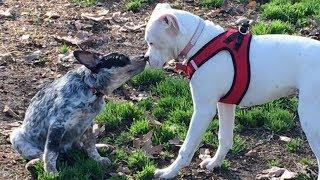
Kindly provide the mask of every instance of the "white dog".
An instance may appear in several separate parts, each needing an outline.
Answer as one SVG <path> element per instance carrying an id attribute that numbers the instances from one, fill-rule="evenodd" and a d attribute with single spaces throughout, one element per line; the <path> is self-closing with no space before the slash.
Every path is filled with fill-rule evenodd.
<path id="1" fill-rule="evenodd" d="M 262 36 L 252 36 L 250 53 L 251 79 L 250 84 L 247 91 L 239 105 L 248 107 L 265 103 L 282 97 L 291 95 L 299 91 L 299 104 L 298 109 L 301 125 L 306 135 L 310 145 L 317 158 L 318 166 L 320 159 L 320 48 L 320 42 L 312 39 L 302 37 L 285 35 L 260 35 Z M 233 145 L 233 132 L 235 112 L 235 104 L 220 103 L 219 101 L 228 91 L 232 84 L 234 76 L 234 69 L 231 54 L 227 51 L 221 51 L 200 67 L 193 75 L 190 81 L 191 92 L 194 106 L 194 110 L 187 135 L 176 159 L 169 167 L 156 170 L 155 177 L 162 178 L 174 178 L 182 167 L 188 166 L 201 140 L 201 138 L 213 117 L 218 109 L 219 121 L 219 146 L 216 153 L 213 158 L 206 159 L 199 165 L 209 170 L 220 166 L 227 153 Z M 152 14 L 145 31 L 145 39 L 149 47 L 145 55 L 149 60 L 150 66 L 157 68 L 161 68 L 165 62 L 171 59 L 177 59 L 179 54 L 184 50 L 188 43 L 197 33 L 198 29 L 197 25 L 200 21 L 204 22 L 204 26 L 201 32 L 196 35 L 196 42 L 187 53 L 186 58 L 188 59 L 192 56 L 202 47 L 213 38 L 225 31 L 223 28 L 209 21 L 203 21 L 200 17 L 185 11 L 173 9 L 167 4 L 158 4 Z"/>

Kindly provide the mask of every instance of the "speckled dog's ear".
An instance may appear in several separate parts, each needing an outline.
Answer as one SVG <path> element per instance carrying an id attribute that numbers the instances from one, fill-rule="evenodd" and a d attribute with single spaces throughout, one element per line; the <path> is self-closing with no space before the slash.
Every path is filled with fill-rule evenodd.
<path id="1" fill-rule="evenodd" d="M 87 51 L 79 50 L 77 50 L 73 52 L 74 57 L 76 58 L 79 63 L 84 65 L 85 66 L 89 69 L 92 69 L 99 63 L 100 59 L 98 54 Z"/>

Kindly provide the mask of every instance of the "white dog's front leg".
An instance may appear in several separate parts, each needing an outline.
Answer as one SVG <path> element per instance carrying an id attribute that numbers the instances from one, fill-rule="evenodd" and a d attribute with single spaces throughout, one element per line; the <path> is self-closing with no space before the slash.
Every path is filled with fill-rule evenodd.
<path id="1" fill-rule="evenodd" d="M 195 151 L 201 140 L 201 138 L 207 128 L 209 124 L 216 112 L 216 108 L 215 103 L 213 104 L 201 103 L 201 107 L 195 105 L 195 110 L 192 117 L 187 134 L 186 138 L 182 146 L 179 151 L 178 157 L 177 158 L 169 167 L 162 169 L 160 169 L 156 170 L 155 175 L 156 178 L 163 178 L 167 179 L 175 177 L 180 169 L 186 166 L 188 166 L 193 156 Z"/>
<path id="2" fill-rule="evenodd" d="M 208 170 L 212 170 L 217 167 L 221 166 L 223 160 L 228 152 L 232 147 L 233 143 L 233 132 L 235 113 L 235 105 L 228 104 L 222 103 L 218 103 L 219 128 L 219 145 L 216 153 L 213 158 L 208 158 L 201 162 L 200 165 L 203 169 L 205 166 Z"/>

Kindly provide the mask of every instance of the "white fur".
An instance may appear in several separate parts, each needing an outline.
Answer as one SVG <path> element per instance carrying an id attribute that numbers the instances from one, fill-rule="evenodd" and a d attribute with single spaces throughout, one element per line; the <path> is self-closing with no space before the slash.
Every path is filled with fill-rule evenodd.
<path id="1" fill-rule="evenodd" d="M 302 127 L 306 135 L 310 145 L 317 158 L 319 165 L 320 161 L 320 98 L 319 94 L 320 90 L 320 42 L 312 39 L 302 37 L 285 35 L 263 35 L 259 36 L 253 36 L 251 43 L 250 55 L 251 75 L 251 80 L 249 88 L 240 105 L 248 107 L 265 103 L 278 98 L 295 94 L 299 89 L 299 106 L 298 111 Z M 230 54 L 226 51 L 222 51 L 208 61 L 195 72 L 190 82 L 191 93 L 193 98 L 194 107 L 194 111 L 186 138 L 180 150 L 177 158 L 169 167 L 156 170 L 155 176 L 162 178 L 172 178 L 177 175 L 178 171 L 189 164 L 196 149 L 200 142 L 202 136 L 211 120 L 216 113 L 216 107 L 218 108 L 219 118 L 219 146 L 217 151 L 213 158 L 206 159 L 199 165 L 210 170 L 221 165 L 222 161 L 232 146 L 235 106 L 217 102 L 229 89 L 232 83 L 234 71 Z M 195 31 L 199 17 L 188 12 L 172 9 L 167 5 L 158 5 L 147 25 L 145 34 L 145 38 L 149 46 L 146 56 L 149 56 L 150 66 L 157 68 L 161 68 L 166 61 L 177 57 L 179 53 L 186 45 Z M 187 57 L 191 57 L 194 54 L 211 39 L 224 31 L 222 27 L 216 25 L 209 21 L 205 21 L 206 25 L 196 44 L 189 53 Z M 168 22 L 160 18 L 167 15 L 175 17 L 181 30 L 177 33 L 173 33 L 172 29 L 175 29 Z"/>

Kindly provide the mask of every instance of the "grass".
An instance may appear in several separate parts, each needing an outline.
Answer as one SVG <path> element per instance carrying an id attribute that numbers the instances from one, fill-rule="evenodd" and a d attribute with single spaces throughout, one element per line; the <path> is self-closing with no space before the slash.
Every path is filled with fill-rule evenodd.
<path id="1" fill-rule="evenodd" d="M 306 18 L 314 16 L 319 15 L 320 2 L 316 0 L 298 0 L 300 1 L 292 0 L 273 0 L 268 3 L 264 5 L 261 6 L 262 12 L 261 11 L 261 16 L 266 19 L 276 20 L 280 20 L 286 22 L 293 23 L 291 24 L 296 24 L 300 22 L 305 20 Z"/>
<path id="2" fill-rule="evenodd" d="M 277 158 L 275 159 L 268 160 L 267 165 L 270 167 L 268 168 L 275 167 L 281 167 L 282 165 L 282 163 L 280 159 Z"/>
<path id="3" fill-rule="evenodd" d="M 287 151 L 291 152 L 292 153 L 296 152 L 300 146 L 302 141 L 302 140 L 298 138 L 295 138 L 286 143 L 285 147 Z"/>
<path id="4" fill-rule="evenodd" d="M 62 44 L 59 48 L 59 52 L 60 54 L 64 54 L 68 52 L 69 48 L 69 46 L 68 45 L 64 43 L 65 44 Z"/>
<path id="5" fill-rule="evenodd" d="M 246 141 L 239 136 L 237 134 L 235 137 L 234 135 L 233 144 L 233 145 L 230 151 L 231 154 L 235 155 L 245 150 L 245 149 L 247 145 L 246 146 Z"/>
<path id="6" fill-rule="evenodd" d="M 307 157 L 302 157 L 299 162 L 300 164 L 305 165 L 309 167 L 316 166 L 317 165 L 315 160 L 313 158 Z"/>
<path id="7" fill-rule="evenodd" d="M 295 29 L 293 25 L 292 24 L 288 22 L 284 22 L 280 20 L 274 20 L 268 23 L 263 22 L 263 21 L 256 24 L 252 27 L 252 33 L 257 35 L 270 34 L 291 34 L 295 33 Z"/>
<path id="8" fill-rule="evenodd" d="M 138 151 L 133 152 L 128 158 L 127 164 L 128 162 L 128 167 L 136 170 L 140 171 L 144 169 L 144 167 L 149 166 L 153 163 L 146 154 L 142 151 L 138 150 Z"/>
<path id="9" fill-rule="evenodd" d="M 151 164 L 147 164 L 143 169 L 142 171 L 138 171 L 136 175 L 135 173 L 135 178 L 139 180 L 148 180 L 153 179 L 154 175 L 154 172 L 156 168 L 155 166 Z"/>
<path id="10" fill-rule="evenodd" d="M 221 166 L 221 170 L 226 171 L 228 171 L 229 170 L 231 166 L 231 162 L 226 159 L 225 158 L 222 162 Z"/>
<path id="11" fill-rule="evenodd" d="M 139 87 L 148 88 L 151 86 L 153 86 L 165 79 L 165 75 L 164 75 L 163 71 L 154 69 L 146 69 L 146 70 L 139 74 L 135 76 L 131 79 L 131 83 L 132 83 L 134 87 Z"/>
<path id="12" fill-rule="evenodd" d="M 223 0 L 200 0 L 199 2 L 200 6 L 208 8 L 215 7 L 221 7 L 223 3 Z"/>
<path id="13" fill-rule="evenodd" d="M 143 111 L 137 107 L 132 104 L 128 103 L 124 103 L 108 102 L 101 112 L 95 119 L 95 121 L 99 124 L 105 124 L 107 130 L 111 130 L 126 123 L 129 123 L 135 121 L 133 120 L 138 120 L 143 118 Z"/>
<path id="14" fill-rule="evenodd" d="M 98 0 L 74 0 L 74 2 L 81 6 L 86 7 L 88 7 L 96 5 L 98 2 Z"/>
<path id="15" fill-rule="evenodd" d="M 133 135 L 140 135 L 144 134 L 148 132 L 150 128 L 149 129 L 149 124 L 147 120 L 143 119 L 142 120 L 138 120 L 132 123 L 130 127 L 130 131 L 132 134 Z"/>
<path id="16" fill-rule="evenodd" d="M 73 179 L 76 177 L 79 179 L 103 179 L 107 169 L 97 162 L 93 160 L 88 158 L 82 151 L 77 150 L 73 150 L 64 156 L 59 158 L 58 165 L 57 164 L 59 172 L 60 173 L 55 173 L 53 174 L 44 172 L 43 166 L 42 162 L 37 164 L 36 167 L 38 174 L 38 179 L 44 180 L 69 179 Z"/>
<path id="17" fill-rule="evenodd" d="M 149 4 L 153 2 L 153 0 L 130 0 L 128 1 L 127 1 L 125 5 L 125 9 L 128 11 L 138 12 L 140 8 L 144 5 Z"/>

